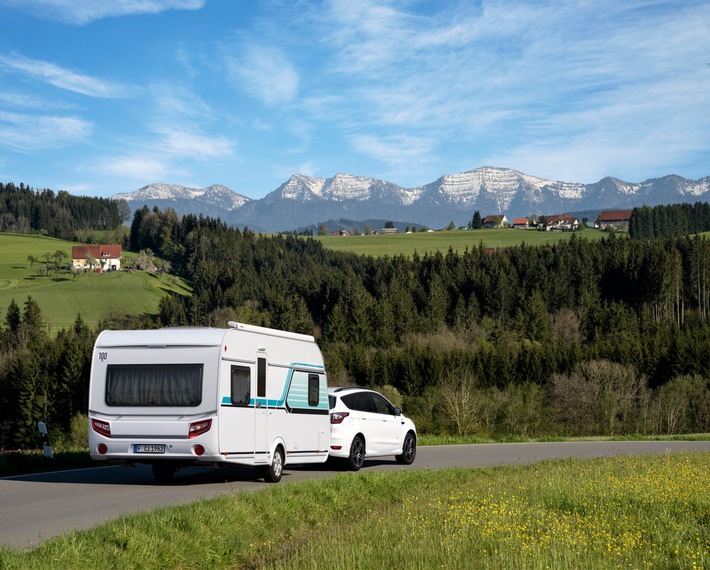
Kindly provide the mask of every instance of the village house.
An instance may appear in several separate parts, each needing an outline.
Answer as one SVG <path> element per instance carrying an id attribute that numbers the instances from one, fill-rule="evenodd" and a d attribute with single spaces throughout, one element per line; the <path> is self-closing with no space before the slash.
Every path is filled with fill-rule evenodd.
<path id="1" fill-rule="evenodd" d="M 119 270 L 122 256 L 122 249 L 121 245 L 83 245 L 83 246 L 72 246 L 72 270 L 93 270 L 108 271 Z"/>
<path id="2" fill-rule="evenodd" d="M 501 214 L 494 215 L 487 215 L 484 219 L 482 224 L 484 228 L 495 228 L 508 227 L 509 223 L 505 215 Z"/>
<path id="3" fill-rule="evenodd" d="M 574 231 L 579 229 L 579 220 L 574 216 L 567 214 L 560 215 L 546 216 L 546 229 L 549 231 L 553 230 L 562 231 Z"/>
<path id="4" fill-rule="evenodd" d="M 612 210 L 602 211 L 595 222 L 595 227 L 602 229 L 612 229 L 624 231 L 628 231 L 632 210 L 628 209 L 629 210 Z"/>
<path id="5" fill-rule="evenodd" d="M 514 218 L 513 223 L 513 228 L 518 229 L 527 229 L 530 227 L 529 220 L 526 216 L 522 218 Z"/>

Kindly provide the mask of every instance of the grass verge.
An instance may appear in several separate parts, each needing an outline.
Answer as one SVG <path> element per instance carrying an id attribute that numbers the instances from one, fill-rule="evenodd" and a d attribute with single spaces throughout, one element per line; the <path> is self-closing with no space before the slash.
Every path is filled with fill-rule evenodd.
<path id="1" fill-rule="evenodd" d="M 234 493 L 180 507 L 165 508 L 146 514 L 127 516 L 93 529 L 50 540 L 28 553 L 0 548 L 0 569 L 53 568 L 389 568 L 398 567 L 421 568 L 681 568 L 696 569 L 710 567 L 710 488 L 707 484 L 710 467 L 710 453 L 681 453 L 664 455 L 620 457 L 584 461 L 562 460 L 487 469 L 409 470 L 385 473 L 347 473 L 329 479 L 270 486 L 258 492 Z"/>
<path id="2" fill-rule="evenodd" d="M 20 451 L 0 452 L 0 477 L 5 477 L 17 475 L 91 467 L 96 467 L 97 463 L 90 458 L 88 450 L 70 451 L 55 452 L 52 459 L 46 458 L 42 451 Z"/>

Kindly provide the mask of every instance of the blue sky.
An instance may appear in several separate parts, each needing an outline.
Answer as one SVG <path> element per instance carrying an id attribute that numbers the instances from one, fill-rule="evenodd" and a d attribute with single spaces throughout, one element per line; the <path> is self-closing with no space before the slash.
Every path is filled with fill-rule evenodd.
<path id="1" fill-rule="evenodd" d="M 409 188 L 447 175 L 486 165 L 510 168 L 543 178 L 590 183 L 609 175 L 635 182 L 672 173 L 694 179 L 710 175 L 710 2 L 687 0 L 469 1 L 447 0 L 0 0 L 0 181 L 93 196 L 109 196 L 159 181 L 201 188 L 217 182 L 251 198 L 260 198 L 297 173 L 324 178 L 343 173 L 381 178 Z"/>

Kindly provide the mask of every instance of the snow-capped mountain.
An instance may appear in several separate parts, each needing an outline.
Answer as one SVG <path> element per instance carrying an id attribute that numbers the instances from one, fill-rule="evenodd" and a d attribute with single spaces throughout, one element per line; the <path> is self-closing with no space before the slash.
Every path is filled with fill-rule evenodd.
<path id="1" fill-rule="evenodd" d="M 633 184 L 609 176 L 593 184 L 586 184 L 543 179 L 506 168 L 482 167 L 467 172 L 445 175 L 433 182 L 414 188 L 404 188 L 393 183 L 368 177 L 338 174 L 331 178 L 316 178 L 295 174 L 278 188 L 259 200 L 251 200 L 222 186 L 215 185 L 199 190 L 176 185 L 152 184 L 133 193 L 117 194 L 114 198 L 127 200 L 132 209 L 143 205 L 174 208 L 180 214 L 191 212 L 219 218 L 228 223 L 268 232 L 285 231 L 312 225 L 328 219 L 388 219 L 422 224 L 431 227 L 442 227 L 452 221 L 457 225 L 465 225 L 477 209 L 482 215 L 503 213 L 510 219 L 531 215 L 549 215 L 570 212 L 631 208 L 638 206 L 710 200 L 710 176 L 697 180 L 690 180 L 674 175 Z"/>
<path id="2" fill-rule="evenodd" d="M 162 210 L 169 208 L 173 209 L 180 215 L 194 213 L 216 218 L 220 217 L 223 221 L 252 199 L 237 193 L 222 185 L 215 184 L 203 189 L 190 188 L 184 186 L 159 183 L 155 183 L 143 187 L 134 192 L 117 194 L 111 197 L 118 200 L 125 200 L 133 211 L 141 208 L 145 205 L 152 209 L 155 205 Z"/>

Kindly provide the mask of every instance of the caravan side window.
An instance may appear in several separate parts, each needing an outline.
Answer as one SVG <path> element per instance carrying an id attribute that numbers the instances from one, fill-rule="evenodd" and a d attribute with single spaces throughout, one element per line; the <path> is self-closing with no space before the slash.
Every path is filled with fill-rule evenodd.
<path id="1" fill-rule="evenodd" d="M 266 358 L 257 358 L 257 397 L 266 397 Z"/>
<path id="2" fill-rule="evenodd" d="M 231 399 L 232 405 L 239 406 L 248 406 L 250 401 L 251 377 L 250 370 L 248 367 L 240 366 L 231 366 Z"/>
<path id="3" fill-rule="evenodd" d="M 319 386 L 319 374 L 308 374 L 308 405 L 313 407 L 318 406 L 319 402 L 320 391 Z"/>

